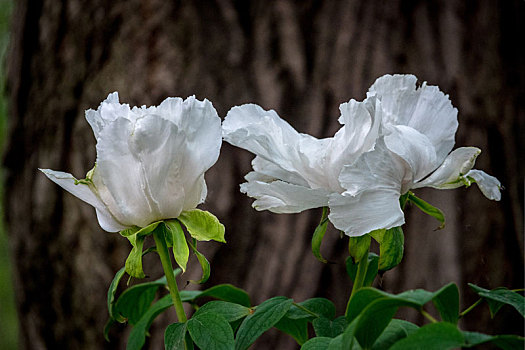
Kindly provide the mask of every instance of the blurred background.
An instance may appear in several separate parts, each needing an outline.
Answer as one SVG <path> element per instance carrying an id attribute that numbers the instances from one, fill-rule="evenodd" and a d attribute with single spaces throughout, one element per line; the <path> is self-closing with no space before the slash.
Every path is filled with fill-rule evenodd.
<path id="1" fill-rule="evenodd" d="M 127 331 L 123 326 L 112 331 L 110 344 L 101 335 L 107 317 L 105 293 L 115 272 L 123 265 L 130 247 L 126 239 L 100 230 L 92 208 L 59 188 L 37 171 L 37 167 L 68 171 L 81 178 L 95 163 L 95 139 L 84 117 L 84 109 L 95 108 L 110 92 L 119 91 L 121 101 L 132 105 L 157 104 L 170 95 L 211 100 L 222 118 L 233 105 L 252 102 L 275 111 L 300 131 L 319 137 L 331 137 L 338 129 L 339 104 L 353 98 L 361 101 L 376 78 L 386 73 L 410 73 L 447 93 L 460 112 L 456 146 L 475 146 L 483 149 L 475 167 L 498 177 L 505 187 L 501 203 L 484 198 L 476 187 L 451 191 L 419 190 L 417 195 L 445 211 L 447 226 L 436 232 L 437 222 L 413 208 L 407 208 L 405 255 L 401 264 L 377 281 L 377 286 L 392 293 L 415 288 L 435 290 L 452 280 L 460 285 L 463 309 L 477 300 L 467 286 L 468 281 L 489 289 L 497 287 L 523 288 L 524 276 L 523 220 L 525 55 L 524 50 L 525 2 L 520 0 L 421 1 L 413 0 L 371 1 L 265 1 L 63 0 L 0 0 L 0 143 L 4 151 L 2 174 L 3 224 L 0 230 L 0 349 L 124 349 Z M 310 238 L 321 214 L 319 209 L 295 215 L 280 215 L 252 210 L 251 200 L 239 193 L 239 185 L 250 168 L 251 154 L 224 144 L 219 162 L 206 174 L 209 192 L 204 208 L 215 213 L 227 228 L 227 245 L 211 243 L 201 245 L 212 264 L 212 278 L 204 287 L 229 282 L 247 290 L 255 303 L 276 295 L 285 295 L 300 301 L 317 295 L 334 299 L 342 315 L 351 286 L 344 270 L 347 241 L 331 228 L 321 248 L 331 264 L 320 264 L 310 252 Z M 480 307 L 461 321 L 464 330 L 522 334 L 523 321 L 515 310 L 504 308 L 492 322 L 486 307 Z M 254 345 L 254 349 L 294 349 L 293 341 L 272 331 Z M 154 323 L 148 348 L 162 348 L 162 329 L 175 315 L 167 315 Z M 155 279 L 161 272 L 157 260 L 145 259 L 146 273 Z M 198 264 L 191 264 L 180 285 L 199 274 Z M 421 323 L 416 314 L 402 309 L 399 315 Z"/>

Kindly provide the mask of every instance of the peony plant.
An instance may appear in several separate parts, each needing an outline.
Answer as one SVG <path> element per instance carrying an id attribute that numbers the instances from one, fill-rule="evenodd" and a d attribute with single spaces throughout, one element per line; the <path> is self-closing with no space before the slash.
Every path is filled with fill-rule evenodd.
<path id="1" fill-rule="evenodd" d="M 150 325 L 159 314 L 174 307 L 178 321 L 165 328 L 165 349 L 247 349 L 265 332 L 273 327 L 289 335 L 305 350 L 459 348 L 489 343 L 501 349 L 523 349 L 524 338 L 513 335 L 491 335 L 461 330 L 457 322 L 483 301 L 487 301 L 492 317 L 506 304 L 525 316 L 525 299 L 515 290 L 500 288 L 489 290 L 470 284 L 481 300 L 460 312 L 458 287 L 451 283 L 436 291 L 411 290 L 395 295 L 371 287 L 377 274 L 399 265 L 403 254 L 403 233 L 400 226 L 405 223 L 403 210 L 408 201 L 445 224 L 443 213 L 411 192 L 422 187 L 449 189 L 476 183 L 487 198 L 499 201 L 501 184 L 497 179 L 473 167 L 480 150 L 474 147 L 463 147 L 452 151 L 457 126 L 457 111 L 439 88 L 424 83 L 416 88 L 416 77 L 409 75 L 388 75 L 377 79 L 362 102 L 351 100 L 340 105 L 342 127 L 332 138 L 319 139 L 298 132 L 275 113 L 253 104 L 232 107 L 222 125 L 213 106 L 206 100 L 168 98 L 156 107 L 130 107 L 119 102 L 117 93 L 110 94 L 97 110 L 88 110 L 85 115 L 97 139 L 97 160 L 94 168 L 80 181 L 69 173 L 40 169 L 48 178 L 95 208 L 100 226 L 108 232 L 118 232 L 130 241 L 132 248 L 124 267 L 117 272 L 109 288 L 107 301 L 109 320 L 104 333 L 108 339 L 110 327 L 117 322 L 132 325 L 126 349 L 141 349 L 146 343 Z M 247 149 L 256 155 L 240 191 L 254 198 L 253 208 L 278 213 L 295 213 L 314 208 L 323 208 L 322 218 L 312 237 L 312 251 L 321 262 L 320 246 L 329 221 L 348 238 L 348 257 L 344 265 L 353 285 L 344 314 L 339 316 L 332 301 L 324 298 L 314 298 L 298 302 L 283 296 L 273 297 L 254 307 L 246 291 L 225 283 L 200 291 L 179 291 L 175 277 L 186 269 L 190 247 L 203 269 L 202 284 L 210 275 L 210 265 L 197 248 L 197 241 L 224 241 L 224 227 L 213 214 L 195 208 L 207 197 L 204 174 L 218 159 L 222 138 L 231 144 Z M 126 272 L 131 278 L 144 279 L 141 256 L 155 251 L 160 259 L 165 276 L 157 280 L 134 284 L 119 294 L 120 283 Z M 410 307 L 419 311 L 430 323 L 420 326 L 394 317 L 399 307 Z M 144 240 L 152 235 L 156 246 L 143 250 Z M 189 303 L 195 310 L 189 319 L 185 312 L 182 302 Z M 372 238 L 379 243 L 379 255 L 369 251 Z M 426 309 L 431 302 L 437 312 L 432 316 Z M 173 270 L 172 257 L 178 266 Z"/>

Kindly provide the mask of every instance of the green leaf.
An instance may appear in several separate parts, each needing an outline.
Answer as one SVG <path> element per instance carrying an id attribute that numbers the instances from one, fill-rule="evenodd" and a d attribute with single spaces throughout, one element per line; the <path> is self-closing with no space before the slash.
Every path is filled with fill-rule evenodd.
<path id="1" fill-rule="evenodd" d="M 219 350 L 233 350 L 235 346 L 233 330 L 226 319 L 219 314 L 208 312 L 204 313 L 196 313 L 191 319 L 187 321 L 187 328 L 194 342 L 200 349 Z"/>
<path id="2" fill-rule="evenodd" d="M 120 234 L 125 237 L 128 237 L 136 234 L 140 236 L 146 236 L 150 234 L 153 230 L 157 228 L 157 226 L 163 221 L 157 221 L 143 228 L 141 228 L 137 226 L 120 231 Z"/>
<path id="3" fill-rule="evenodd" d="M 464 337 L 454 324 L 446 322 L 434 323 L 428 324 L 420 328 L 403 339 L 395 343 L 389 350 L 418 350 L 422 349 L 429 350 L 442 350 L 460 348 L 464 342 Z"/>
<path id="4" fill-rule="evenodd" d="M 515 292 L 503 287 L 498 288 L 490 290 L 485 289 L 470 283 L 469 285 L 480 297 L 484 298 L 488 302 L 492 317 L 494 317 L 497 312 L 501 307 L 503 305 L 509 305 L 513 307 L 525 318 L 525 298 L 521 295 Z"/>
<path id="5" fill-rule="evenodd" d="M 211 271 L 211 268 L 209 263 L 205 256 L 197 250 L 196 245 L 196 241 L 195 244 L 189 243 L 201 266 L 202 271 L 202 275 L 201 279 L 197 281 L 193 280 L 190 280 L 191 283 L 199 284 L 203 284 L 204 283 L 209 279 Z"/>
<path id="6" fill-rule="evenodd" d="M 243 290 L 232 285 L 228 284 L 221 284 L 212 287 L 203 291 L 180 291 L 181 300 L 186 302 L 193 301 L 201 297 L 210 297 L 234 303 L 249 307 L 251 306 L 250 296 Z"/>
<path id="7" fill-rule="evenodd" d="M 368 255 L 368 265 L 366 274 L 364 282 L 364 286 L 368 286 L 372 285 L 378 272 L 379 257 L 377 254 L 370 252 Z M 348 257 L 345 262 L 346 266 L 346 270 L 352 281 L 355 281 L 356 275 L 357 275 L 358 265 L 352 258 L 353 257 Z"/>
<path id="8" fill-rule="evenodd" d="M 119 322 L 123 322 L 126 321 L 115 312 L 115 297 L 119 283 L 125 272 L 125 266 L 116 273 L 112 281 L 108 290 L 107 297 L 107 302 L 108 310 L 110 318 L 115 320 Z M 107 333 L 106 336 L 107 338 Z"/>
<path id="9" fill-rule="evenodd" d="M 324 337 L 316 337 L 309 340 L 305 343 L 303 345 L 300 350 L 327 350 L 329 345 L 332 340 L 332 338 Z"/>
<path id="10" fill-rule="evenodd" d="M 164 222 L 167 229 L 172 242 L 173 252 L 175 260 L 182 270 L 184 272 L 185 272 L 189 256 L 189 248 L 185 236 L 184 232 L 178 220 L 169 220 Z"/>
<path id="11" fill-rule="evenodd" d="M 134 324 L 138 323 L 141 318 L 147 311 L 155 297 L 157 290 L 164 285 L 161 283 L 151 282 L 136 285 L 126 289 L 116 301 L 115 308 L 116 313 L 119 314 L 128 320 L 130 324 L 134 325 Z"/>
<path id="12" fill-rule="evenodd" d="M 128 341 L 126 348 L 128 350 L 137 350 L 141 349 L 145 343 L 146 337 L 150 326 L 155 317 L 173 305 L 173 303 L 170 295 L 166 295 L 151 306 L 132 329 L 129 336 Z"/>
<path id="13" fill-rule="evenodd" d="M 198 241 L 206 241 L 213 240 L 225 243 L 224 235 L 225 233 L 225 228 L 214 215 L 207 211 L 203 211 L 198 209 L 191 209 L 193 210 L 183 211 L 177 219 L 187 228 L 189 234 Z"/>
<path id="14" fill-rule="evenodd" d="M 437 229 L 443 229 L 445 226 L 445 218 L 443 212 L 439 209 L 435 207 L 423 200 L 414 195 L 412 192 L 408 192 L 408 199 L 414 204 L 421 210 L 425 213 L 437 219 L 441 224 Z"/>
<path id="15" fill-rule="evenodd" d="M 301 307 L 308 310 L 308 312 L 294 305 L 290 309 L 285 316 L 291 319 L 311 319 L 315 318 L 312 313 L 317 315 L 316 318 L 321 316 L 330 319 L 334 319 L 336 311 L 335 306 L 330 300 L 323 298 L 312 298 L 296 304 Z"/>
<path id="16" fill-rule="evenodd" d="M 459 292 L 458 287 L 454 283 L 450 283 L 442 288 L 436 292 L 432 300 L 436 308 L 440 314 L 443 321 L 449 322 L 455 324 L 457 324 L 459 317 Z"/>
<path id="17" fill-rule="evenodd" d="M 312 237 L 311 245 L 312 247 L 312 251 L 315 257 L 320 261 L 327 264 L 327 260 L 322 257 L 320 250 L 321 244 L 327 229 L 328 221 L 328 208 L 323 206 L 322 213 L 322 217 L 319 224 L 316 228 Z"/>
<path id="18" fill-rule="evenodd" d="M 366 235 L 355 237 L 349 237 L 349 252 L 350 256 L 354 258 L 354 262 L 358 263 L 364 256 L 368 254 L 371 241 L 371 236 L 367 234 Z"/>
<path id="19" fill-rule="evenodd" d="M 346 317 L 342 316 L 332 320 L 324 317 L 320 317 L 313 320 L 312 324 L 317 337 L 327 337 L 334 338 L 343 333 L 347 325 Z"/>
<path id="20" fill-rule="evenodd" d="M 372 350 L 377 350 L 388 349 L 396 342 L 406 337 L 410 334 L 417 330 L 419 327 L 414 324 L 407 321 L 402 320 L 398 319 L 392 319 L 388 325 L 377 339 L 372 348 Z"/>
<path id="21" fill-rule="evenodd" d="M 308 339 L 308 321 L 305 319 L 291 319 L 286 316 L 279 320 L 275 326 L 277 329 L 293 337 L 299 345 L 304 344 Z"/>
<path id="22" fill-rule="evenodd" d="M 132 249 L 125 263 L 125 269 L 128 274 L 132 277 L 139 278 L 144 278 L 145 276 L 142 266 L 142 258 L 143 244 L 146 236 L 140 236 L 137 234 L 127 237 L 132 245 Z"/>
<path id="23" fill-rule="evenodd" d="M 251 309 L 242 305 L 224 301 L 210 301 L 199 308 L 195 315 L 202 313 L 209 313 L 218 314 L 225 318 L 229 322 L 233 322 L 247 316 L 251 313 Z"/>
<path id="24" fill-rule="evenodd" d="M 293 300 L 285 297 L 275 297 L 265 301 L 256 307 L 255 312 L 244 319 L 237 332 L 235 347 L 236 350 L 245 350 L 261 335 L 276 324 L 282 319 L 291 307 Z"/>
<path id="25" fill-rule="evenodd" d="M 382 237 L 380 244 L 379 270 L 385 271 L 389 270 L 398 265 L 401 261 L 403 256 L 404 248 L 404 236 L 401 227 L 395 227 L 387 230 Z"/>
<path id="26" fill-rule="evenodd" d="M 499 335 L 493 336 L 475 332 L 470 332 L 462 331 L 465 341 L 462 347 L 470 348 L 482 344 L 490 342 L 501 349 L 507 350 L 524 349 L 525 347 L 525 338 L 520 337 L 515 335 Z"/>
<path id="27" fill-rule="evenodd" d="M 186 323 L 173 323 L 166 328 L 164 338 L 165 350 L 186 350 L 185 341 L 185 337 L 187 329 Z"/>

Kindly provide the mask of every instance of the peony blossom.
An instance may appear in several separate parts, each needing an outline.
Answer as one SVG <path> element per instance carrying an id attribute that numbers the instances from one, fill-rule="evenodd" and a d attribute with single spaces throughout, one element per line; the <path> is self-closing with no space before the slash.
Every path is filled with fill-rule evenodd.
<path id="1" fill-rule="evenodd" d="M 256 200 L 252 205 L 258 210 L 269 210 L 276 213 L 296 213 L 307 209 L 326 206 L 330 208 L 329 219 L 336 227 L 350 236 L 359 236 L 377 229 L 387 229 L 404 224 L 404 217 L 398 201 L 401 195 L 420 187 L 451 188 L 477 183 L 485 195 L 491 199 L 499 200 L 499 182 L 495 178 L 477 170 L 470 170 L 480 150 L 472 147 L 461 148 L 449 154 L 453 146 L 457 125 L 457 110 L 453 108 L 448 98 L 436 87 L 424 84 L 416 90 L 416 77 L 409 75 L 386 76 L 378 79 L 370 89 L 365 100 L 360 103 L 354 100 L 341 104 L 339 122 L 343 125 L 333 138 L 319 139 L 299 133 L 272 111 L 266 111 L 254 104 L 231 108 L 223 124 L 223 136 L 226 141 L 257 154 L 252 164 L 254 170 L 246 176 L 247 182 L 241 185 L 241 191 Z"/>
<path id="2" fill-rule="evenodd" d="M 207 192 L 204 174 L 218 159 L 221 143 L 221 121 L 209 100 L 200 101 L 191 96 L 185 100 L 178 98 L 167 98 L 159 106 L 132 108 L 128 105 L 119 103 L 117 92 L 111 94 L 102 102 L 97 110 L 86 110 L 86 118 L 93 130 L 97 142 L 96 146 L 97 156 L 95 167 L 87 174 L 86 179 L 78 180 L 71 174 L 47 169 L 40 169 L 47 177 L 80 199 L 95 207 L 100 226 L 106 231 L 113 232 L 136 226 L 144 227 L 156 221 L 178 217 L 185 210 L 193 209 L 205 199 Z"/>

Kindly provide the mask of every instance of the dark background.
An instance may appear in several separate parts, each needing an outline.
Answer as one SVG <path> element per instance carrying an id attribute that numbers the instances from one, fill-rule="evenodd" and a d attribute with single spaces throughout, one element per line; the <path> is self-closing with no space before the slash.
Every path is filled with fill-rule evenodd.
<path id="1" fill-rule="evenodd" d="M 387 73 L 410 73 L 447 93 L 460 112 L 456 146 L 476 146 L 484 150 L 475 166 L 499 178 L 505 187 L 501 202 L 488 201 L 475 187 L 450 191 L 420 190 L 416 194 L 445 211 L 447 227 L 436 232 L 437 221 L 411 208 L 407 212 L 405 256 L 400 266 L 384 275 L 378 286 L 392 293 L 415 287 L 435 290 L 452 280 L 461 286 L 463 309 L 477 299 L 465 284 L 471 282 L 490 289 L 499 286 L 522 288 L 524 272 L 523 217 L 524 29 L 525 1 L 468 1 L 312 1 L 165 1 L 161 0 L 93 1 L 21 0 L 14 6 L 8 62 L 9 121 L 8 143 L 5 155 L 5 213 L 20 327 L 21 349 L 111 349 L 124 347 L 126 329 L 116 329 L 109 344 L 102 339 L 102 328 L 107 319 L 105 293 L 114 273 L 122 266 L 130 248 L 126 239 L 100 230 L 92 208 L 59 188 L 37 171 L 37 167 L 68 171 L 81 178 L 95 163 L 95 140 L 83 114 L 85 109 L 96 108 L 109 92 L 118 91 L 122 102 L 138 105 L 160 103 L 165 97 L 194 95 L 211 100 L 222 118 L 233 105 L 251 102 L 276 111 L 300 131 L 319 137 L 332 136 L 338 128 L 339 104 L 353 98 L 360 100 L 377 77 Z M 227 228 L 227 244 L 209 243 L 202 246 L 212 264 L 212 277 L 206 286 L 230 282 L 249 291 L 255 304 L 275 295 L 285 295 L 300 301 L 313 296 L 332 297 L 342 315 L 351 288 L 343 267 L 347 242 L 332 229 L 325 238 L 323 254 L 336 264 L 321 265 L 311 254 L 309 241 L 320 216 L 320 209 L 296 215 L 280 215 L 252 210 L 251 200 L 239 193 L 239 185 L 250 168 L 251 154 L 224 143 L 219 161 L 206 175 L 209 192 L 204 208 L 216 214 Z M 493 323 L 483 306 L 461 321 L 464 330 L 521 334 L 524 324 L 516 311 L 504 308 Z M 256 349 L 295 348 L 287 337 L 272 332 L 256 343 Z M 175 317 L 171 313 L 155 323 L 149 348 L 161 348 L 163 326 Z M 161 273 L 157 260 L 145 259 L 145 272 L 155 278 Z M 195 261 L 179 284 L 200 274 Z M 401 310 L 401 315 L 422 323 L 415 313 Z"/>

